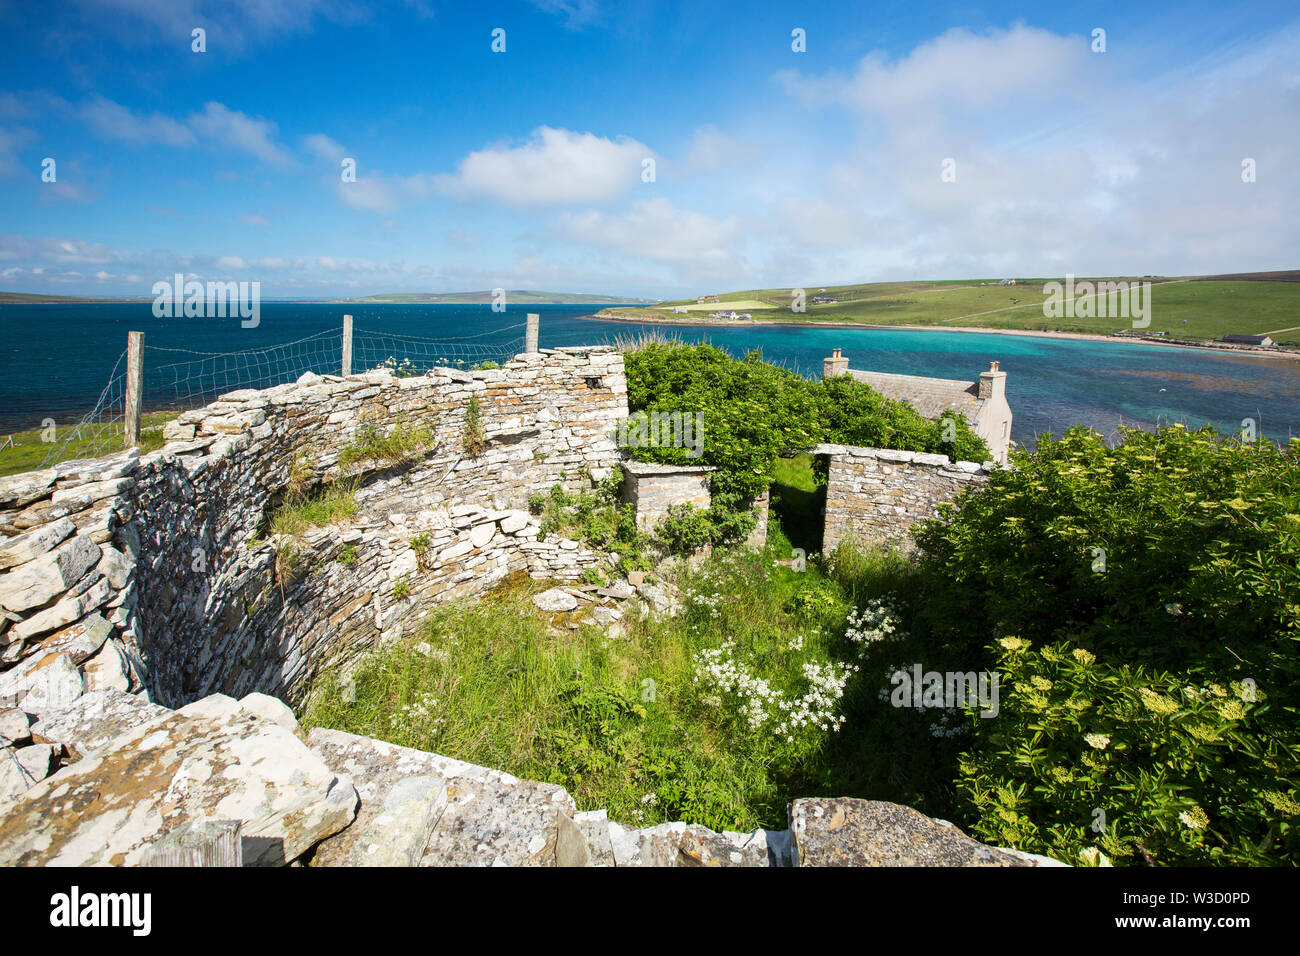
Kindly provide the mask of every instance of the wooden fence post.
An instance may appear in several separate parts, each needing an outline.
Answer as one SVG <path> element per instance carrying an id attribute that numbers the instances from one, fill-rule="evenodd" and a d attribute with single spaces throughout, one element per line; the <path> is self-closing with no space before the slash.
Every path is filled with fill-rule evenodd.
<path id="1" fill-rule="evenodd" d="M 532 313 L 528 313 L 526 319 L 526 330 L 525 353 L 536 353 L 538 349 L 539 323 L 540 319 L 539 314 Z"/>
<path id="2" fill-rule="evenodd" d="M 125 389 L 124 430 L 124 449 L 139 445 L 140 440 L 142 401 L 143 353 L 144 332 L 132 331 L 128 333 L 127 367 Z"/>
<path id="3" fill-rule="evenodd" d="M 189 822 L 171 831 L 150 847 L 143 862 L 150 867 L 242 867 L 241 821 L 222 820 L 221 821 Z"/>
<path id="4" fill-rule="evenodd" d="M 352 374 L 353 343 L 353 316 L 346 313 L 343 317 L 344 321 L 342 345 L 342 376 L 346 378 Z"/>

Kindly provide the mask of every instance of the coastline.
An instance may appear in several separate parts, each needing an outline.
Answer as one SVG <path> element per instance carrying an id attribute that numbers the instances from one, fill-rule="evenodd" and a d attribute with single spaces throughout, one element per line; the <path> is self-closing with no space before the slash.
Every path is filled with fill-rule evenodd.
<path id="1" fill-rule="evenodd" d="M 888 325 L 851 322 L 835 322 L 814 320 L 791 322 L 748 320 L 723 320 L 706 317 L 697 320 L 660 318 L 656 320 L 639 319 L 626 316 L 595 313 L 577 317 L 591 320 L 624 322 L 629 324 L 652 325 L 713 326 L 723 328 L 753 327 L 816 328 L 841 328 L 855 330 L 942 331 L 966 333 L 1015 335 L 1050 339 L 1065 339 L 1119 343 L 1168 348 L 1179 348 L 1257 358 L 1282 358 L 1300 362 L 1300 350 L 1217 344 L 1212 342 L 1196 343 L 1177 340 L 1164 341 L 1127 335 L 957 326 L 911 325 Z"/>

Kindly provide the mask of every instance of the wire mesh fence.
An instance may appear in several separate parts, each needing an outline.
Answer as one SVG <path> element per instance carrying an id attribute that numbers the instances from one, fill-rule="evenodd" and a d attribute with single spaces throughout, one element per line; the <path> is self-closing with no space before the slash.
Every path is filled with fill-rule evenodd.
<path id="1" fill-rule="evenodd" d="M 295 381 L 307 372 L 338 375 L 342 369 L 344 333 L 341 329 L 322 332 L 288 343 L 237 352 L 209 352 L 145 345 L 140 392 L 145 411 L 141 426 L 141 446 L 144 451 L 162 445 L 162 426 L 179 412 L 209 404 L 223 394 L 242 389 L 262 389 Z M 427 337 L 367 329 L 352 330 L 352 373 L 386 369 L 399 376 L 421 375 L 437 368 L 466 370 L 504 364 L 522 349 L 521 324 L 460 337 Z M 128 385 L 126 351 L 118 358 L 97 403 L 80 421 L 56 430 L 57 437 L 39 467 L 45 468 L 69 460 L 91 458 L 121 450 L 128 445 L 125 426 Z"/>
<path id="2" fill-rule="evenodd" d="M 55 439 L 40 466 L 46 468 L 66 460 L 96 457 L 123 449 L 125 431 L 126 349 L 115 362 L 107 384 L 101 393 L 94 407 L 79 421 L 69 428 L 54 430 Z"/>
<path id="3" fill-rule="evenodd" d="M 372 330 L 356 329 L 353 334 L 354 369 L 365 370 L 388 368 L 400 375 L 421 375 L 435 368 L 466 369 L 480 367 L 490 363 L 499 365 L 513 357 L 520 349 L 517 335 L 503 341 L 499 338 L 525 327 L 521 324 L 471 336 L 430 338 Z M 497 341 L 485 341 L 495 336 Z"/>

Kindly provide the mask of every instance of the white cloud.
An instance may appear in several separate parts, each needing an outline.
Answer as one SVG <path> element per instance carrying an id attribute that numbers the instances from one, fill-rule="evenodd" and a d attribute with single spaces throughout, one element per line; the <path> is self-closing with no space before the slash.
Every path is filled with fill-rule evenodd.
<path id="1" fill-rule="evenodd" d="M 20 168 L 17 152 L 19 148 L 35 139 L 34 134 L 29 130 L 22 128 L 0 128 L 0 175 L 8 176 L 18 172 Z"/>
<path id="2" fill-rule="evenodd" d="M 157 113 L 148 116 L 135 114 L 125 107 L 101 96 L 97 96 L 81 108 L 80 113 L 83 120 L 102 137 L 136 143 L 151 143 L 178 146 L 189 146 L 195 142 L 194 131 L 181 123 Z"/>
<path id="3" fill-rule="evenodd" d="M 777 76 L 789 93 L 800 95 L 811 103 L 834 101 L 847 103 L 865 111 L 899 114 L 924 106 L 952 109 L 995 106 L 999 101 L 1089 83 L 1086 67 L 1090 53 L 1087 40 L 1080 36 L 1063 36 L 1019 23 L 1008 30 L 992 30 L 982 36 L 957 27 L 915 48 L 911 53 L 895 61 L 877 52 L 864 57 L 850 78 L 832 74 L 809 79 L 796 71 L 781 71 Z"/>
<path id="4" fill-rule="evenodd" d="M 529 0 L 533 5 L 543 11 L 563 18 L 566 26 L 575 29 L 586 25 L 598 19 L 602 11 L 598 0 Z"/>
<path id="5" fill-rule="evenodd" d="M 640 182 L 642 160 L 655 155 L 648 147 L 635 140 L 624 138 L 615 141 L 594 135 L 543 126 L 537 129 L 528 143 L 520 146 L 497 146 L 471 153 L 462 160 L 455 175 L 437 177 L 437 187 L 447 194 L 463 198 L 483 196 L 513 205 L 534 206 L 609 202 Z"/>
<path id="6" fill-rule="evenodd" d="M 230 147 L 245 151 L 265 162 L 275 165 L 288 165 L 292 163 L 290 156 L 274 141 L 277 125 L 267 120 L 251 117 L 241 112 L 232 110 L 217 101 L 206 102 L 203 112 L 190 115 L 189 126 L 201 135 Z"/>
<path id="7" fill-rule="evenodd" d="M 691 273 L 703 275 L 741 274 L 748 268 L 737 248 L 743 236 L 741 225 L 735 218 L 720 220 L 689 210 L 679 210 L 666 198 L 634 202 L 628 212 L 616 214 L 595 210 L 566 214 L 561 217 L 561 229 L 568 238 L 613 249 L 634 257 L 688 267 Z"/>
<path id="8" fill-rule="evenodd" d="M 690 143 L 681 162 L 681 171 L 684 176 L 726 165 L 733 164 L 743 147 L 737 141 L 722 133 L 714 125 L 705 125 L 695 129 Z"/>
<path id="9" fill-rule="evenodd" d="M 303 143 L 305 149 L 319 159 L 336 164 L 340 163 L 347 155 L 345 147 L 327 135 L 318 133 L 310 135 L 304 138 Z"/>
<path id="10" fill-rule="evenodd" d="M 307 32 L 318 17 L 339 22 L 355 21 L 364 16 L 364 9 L 342 0 L 197 0 L 77 0 L 87 16 L 130 43 L 171 43 L 182 37 L 188 49 L 192 29 L 199 25 L 208 31 L 208 51 L 219 49 L 238 52 L 248 44 L 265 42 L 278 36 Z"/>

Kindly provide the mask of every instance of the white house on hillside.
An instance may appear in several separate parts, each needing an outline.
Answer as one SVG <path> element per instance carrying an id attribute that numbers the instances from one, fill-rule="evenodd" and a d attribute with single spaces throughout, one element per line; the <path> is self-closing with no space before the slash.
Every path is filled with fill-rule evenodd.
<path id="1" fill-rule="evenodd" d="M 1006 373 L 999 370 L 996 361 L 973 382 L 849 369 L 849 359 L 843 356 L 840 349 L 835 349 L 832 355 L 824 360 L 823 378 L 848 374 L 890 399 L 908 402 L 918 412 L 928 418 L 936 418 L 948 409 L 958 412 L 969 422 L 972 428 L 989 446 L 993 461 L 1006 465 L 1011 439 L 1012 413 L 1006 398 Z"/>

